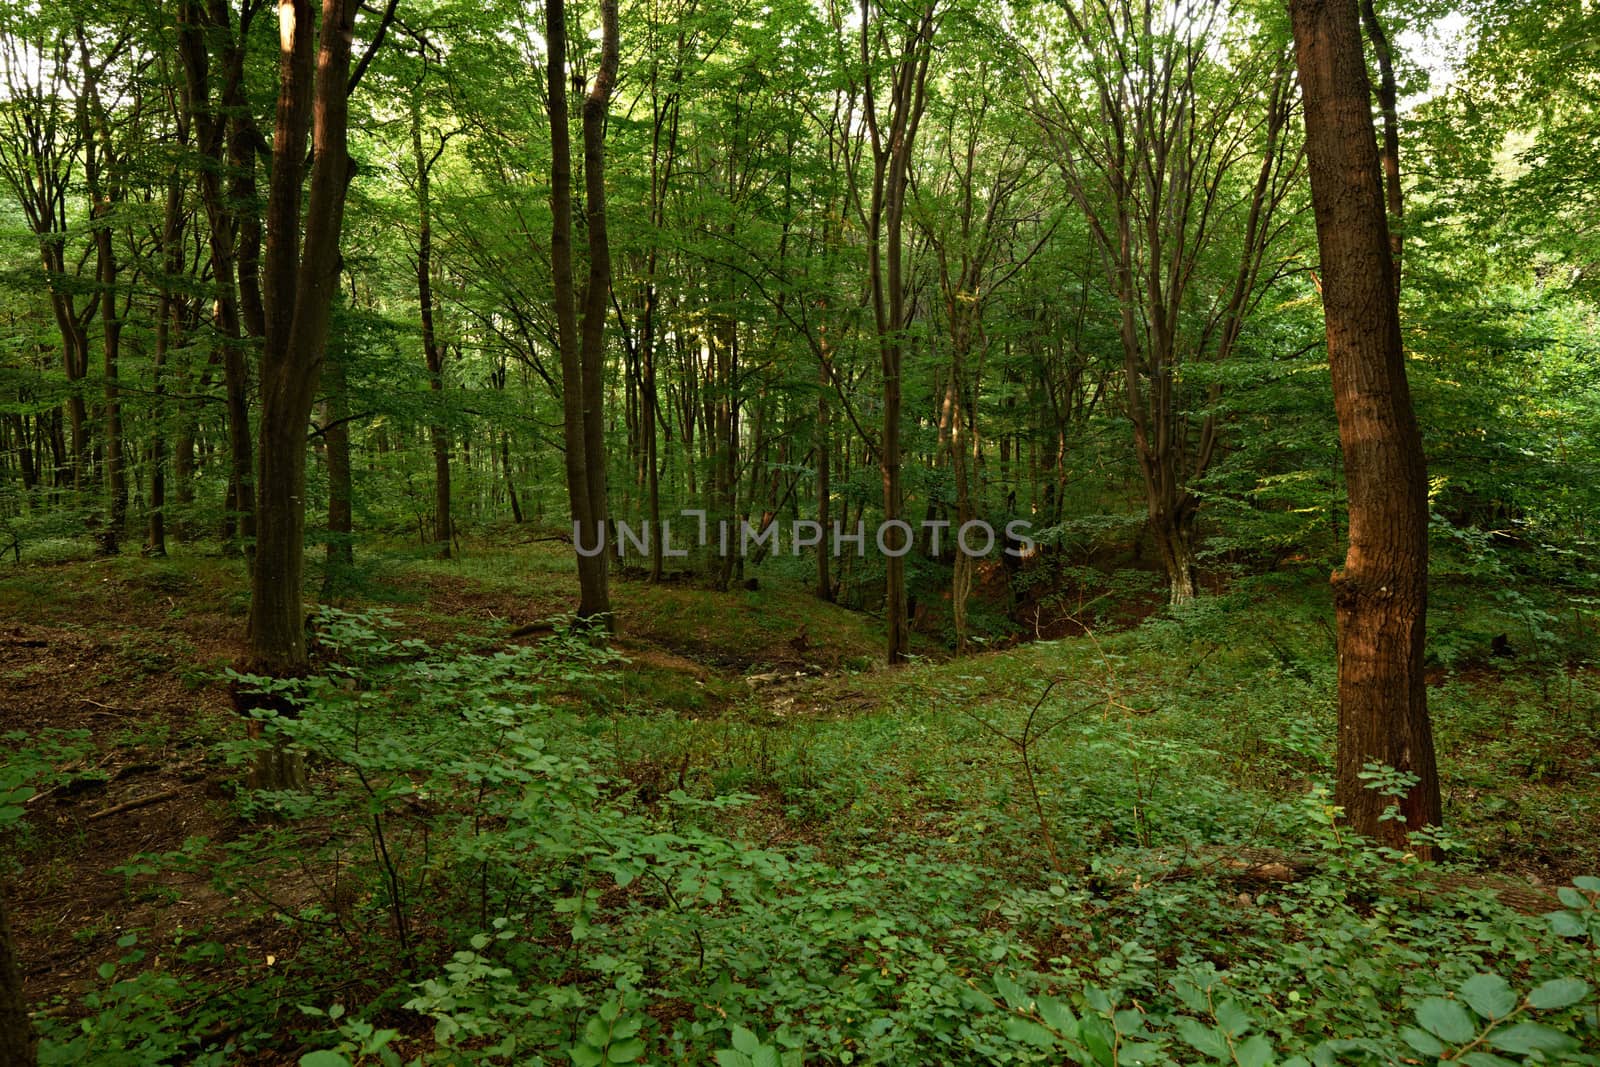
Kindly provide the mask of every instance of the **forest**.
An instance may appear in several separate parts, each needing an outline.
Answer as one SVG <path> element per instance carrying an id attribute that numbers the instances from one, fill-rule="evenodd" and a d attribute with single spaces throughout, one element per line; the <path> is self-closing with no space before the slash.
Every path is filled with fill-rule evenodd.
<path id="1" fill-rule="evenodd" d="M 1600 1065 L 1600 3 L 1565 0 L 0 0 L 0 1065 L 620 1065 Z"/>

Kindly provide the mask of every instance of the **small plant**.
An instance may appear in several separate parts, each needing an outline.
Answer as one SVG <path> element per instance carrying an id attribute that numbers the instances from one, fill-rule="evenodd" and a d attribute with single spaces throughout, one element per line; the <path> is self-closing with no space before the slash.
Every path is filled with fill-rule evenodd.
<path id="1" fill-rule="evenodd" d="M 1446 1062 L 1458 1062 L 1474 1067 L 1504 1067 L 1507 1055 L 1523 1062 L 1543 1063 L 1556 1056 L 1569 1057 L 1581 1047 L 1575 1038 L 1553 1027 L 1525 1018 L 1532 1011 L 1556 1011 L 1576 1005 L 1590 993 L 1588 983 L 1576 978 L 1551 979 L 1539 985 L 1520 998 L 1504 978 L 1482 972 L 1461 983 L 1454 998 L 1430 997 L 1418 1004 L 1414 1013 L 1418 1026 L 1401 1028 L 1400 1036 L 1415 1052 Z M 1595 1062 L 1592 1057 L 1567 1058 L 1566 1062 Z"/>

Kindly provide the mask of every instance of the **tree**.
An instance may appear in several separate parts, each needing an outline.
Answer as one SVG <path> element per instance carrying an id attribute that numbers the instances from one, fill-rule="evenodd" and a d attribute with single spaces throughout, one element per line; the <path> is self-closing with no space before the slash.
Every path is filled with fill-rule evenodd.
<path id="1" fill-rule="evenodd" d="M 548 111 L 552 149 L 551 176 L 552 235 L 550 254 L 561 361 L 566 473 L 580 586 L 579 618 L 609 624 L 608 555 L 602 550 L 607 522 L 603 367 L 606 317 L 611 285 L 610 257 L 605 210 L 605 128 L 609 101 L 619 62 L 616 0 L 601 0 L 602 55 L 599 69 L 582 105 L 583 152 L 589 269 L 579 324 L 572 255 L 571 153 L 566 88 L 567 26 L 564 0 L 547 0 L 546 37 L 548 52 Z"/>
<path id="2" fill-rule="evenodd" d="M 1291 0 L 1290 9 L 1304 103 L 1306 146 L 1321 265 L 1326 337 L 1348 492 L 1348 548 L 1344 566 L 1332 576 L 1337 622 L 1339 708 L 1336 798 L 1354 829 L 1402 848 L 1408 831 L 1441 823 L 1441 803 L 1423 671 L 1428 551 L 1428 506 L 1425 462 L 1406 375 L 1392 252 L 1356 0 Z M 1368 786 L 1363 773 L 1375 763 L 1415 777 L 1400 801 L 1400 820 L 1382 818 L 1389 798 Z"/>
<path id="3" fill-rule="evenodd" d="M 1274 215 L 1293 186 L 1300 156 L 1284 135 L 1293 107 L 1286 48 L 1268 32 L 1255 41 L 1234 39 L 1248 20 L 1231 20 L 1229 6 L 1202 0 L 1142 0 L 1129 10 L 1085 2 L 1061 7 L 1066 33 L 1057 53 L 1079 56 L 1063 79 L 1052 76 L 1048 60 L 1035 59 L 1044 96 L 1036 109 L 1069 190 L 1088 222 L 1106 281 L 1118 301 L 1124 401 L 1144 486 L 1149 533 L 1162 560 L 1172 604 L 1189 602 L 1197 591 L 1195 524 L 1201 502 L 1192 485 L 1204 475 L 1219 451 L 1218 387 L 1197 388 L 1185 382 L 1187 365 L 1227 362 L 1254 307 L 1279 274 L 1262 268 L 1275 233 Z M 1242 170 L 1249 175 L 1241 195 L 1232 192 Z"/>
<path id="4" fill-rule="evenodd" d="M 899 45 L 891 47 L 888 20 L 882 12 L 875 23 L 869 19 L 871 0 L 862 0 L 860 33 L 861 91 L 863 117 L 870 140 L 872 164 L 868 203 L 861 208 L 867 243 L 869 286 L 883 381 L 882 426 L 878 450 L 883 488 L 883 524 L 903 523 L 901 419 L 905 333 L 909 323 L 903 225 L 917 133 L 927 102 L 926 84 L 937 20 L 934 2 L 908 13 Z M 910 548 L 911 535 L 904 532 L 905 539 L 885 561 L 885 609 L 888 638 L 887 658 L 890 665 L 904 662 L 910 649 L 904 549 Z M 888 92 L 880 97 L 874 79 L 873 37 L 882 48 L 894 48 Z"/>
<path id="5" fill-rule="evenodd" d="M 421 324 L 421 336 L 431 391 L 435 402 L 442 401 L 444 386 L 444 353 L 437 337 L 435 321 L 436 302 L 433 290 L 434 257 L 431 182 L 432 171 L 446 147 L 448 135 L 437 134 L 437 146 L 430 151 L 424 146 L 423 123 L 423 91 L 428 65 L 427 50 L 422 46 L 422 71 L 414 88 L 410 108 L 411 147 L 414 167 L 417 220 L 417 246 L 415 268 Z M 434 540 L 441 558 L 450 558 L 453 532 L 451 504 L 450 438 L 440 412 L 429 427 L 434 462 Z"/>
<path id="6" fill-rule="evenodd" d="M 252 572 L 247 664 L 255 674 L 290 678 L 304 673 L 308 662 L 302 599 L 304 557 L 306 433 L 319 381 L 340 265 L 339 244 L 351 164 L 346 145 L 353 24 L 357 6 L 352 0 L 323 0 L 320 34 L 309 0 L 290 0 L 279 8 L 281 51 L 272 174 L 268 196 L 264 282 L 266 326 L 261 362 L 256 556 Z M 259 788 L 292 788 L 302 783 L 303 769 L 291 753 L 281 748 L 263 755 L 252 778 Z M 308 134 L 311 140 L 310 187 L 305 203 L 302 245 L 302 182 Z"/>
<path id="7" fill-rule="evenodd" d="M 264 337 L 266 326 L 259 270 L 261 228 L 254 204 L 256 193 L 256 142 L 259 136 L 245 93 L 246 47 L 253 20 L 264 0 L 242 0 L 236 32 L 228 5 L 222 0 L 183 0 L 178 9 L 178 47 L 184 70 L 184 109 L 189 113 L 201 156 L 197 180 L 207 219 L 214 294 L 214 321 L 220 342 L 228 417 L 229 462 L 227 529 L 235 530 L 246 554 L 251 553 L 255 532 L 255 481 L 248 406 L 250 373 L 244 336 Z M 213 102 L 209 38 L 219 40 L 221 91 Z M 187 463 L 187 447 L 179 447 L 178 464 Z M 221 181 L 225 172 L 232 175 L 226 195 Z M 180 493 L 186 490 L 186 479 L 180 477 Z"/>

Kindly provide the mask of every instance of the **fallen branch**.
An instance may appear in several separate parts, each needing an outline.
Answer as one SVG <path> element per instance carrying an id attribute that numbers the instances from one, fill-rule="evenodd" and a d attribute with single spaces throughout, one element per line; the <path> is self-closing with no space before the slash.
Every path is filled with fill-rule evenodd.
<path id="1" fill-rule="evenodd" d="M 181 790 L 173 788 L 121 803 L 94 813 L 88 816 L 86 821 L 98 821 L 118 814 L 156 804 L 180 796 Z"/>

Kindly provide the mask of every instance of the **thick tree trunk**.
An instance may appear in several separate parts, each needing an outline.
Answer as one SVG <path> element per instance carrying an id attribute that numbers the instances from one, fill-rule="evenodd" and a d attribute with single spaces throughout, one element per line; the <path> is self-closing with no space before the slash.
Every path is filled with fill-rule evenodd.
<path id="1" fill-rule="evenodd" d="M 1165 509 L 1151 516 L 1149 527 L 1158 551 L 1168 583 L 1169 603 L 1174 606 L 1181 606 L 1192 602 L 1198 593 L 1196 560 L 1194 545 L 1195 516 L 1192 509 L 1179 508 L 1174 511 Z"/>
<path id="2" fill-rule="evenodd" d="M 33 1067 L 37 1062 L 36 1040 L 28 1013 L 22 981 L 22 971 L 17 956 L 4 894 L 0 890 L 0 1063 L 12 1067 Z"/>
<path id="3" fill-rule="evenodd" d="M 262 354 L 257 497 L 258 523 L 249 630 L 249 668 L 256 673 L 282 678 L 303 675 L 308 666 L 302 598 L 304 555 L 306 433 L 322 363 L 339 269 L 338 247 L 347 187 L 348 75 L 355 4 L 346 0 L 323 0 L 320 36 L 309 0 L 286 0 L 279 10 L 282 49 L 273 172 L 269 194 L 265 281 L 266 336 Z M 298 788 L 304 785 L 304 769 L 295 751 L 281 746 L 259 759 L 251 783 L 260 788 Z M 313 152 L 301 247 L 301 164 L 308 132 L 312 135 Z"/>
<path id="4" fill-rule="evenodd" d="M 1339 711 L 1336 798 L 1354 829 L 1401 848 L 1409 831 L 1441 822 L 1441 804 L 1423 671 L 1427 570 L 1427 482 L 1422 446 L 1407 383 L 1382 182 L 1371 114 L 1356 0 L 1291 0 L 1290 7 L 1304 98 L 1308 158 L 1321 262 L 1327 343 L 1349 498 L 1349 545 L 1344 567 L 1332 576 L 1338 629 Z M 1361 773 L 1370 763 L 1391 767 L 1417 778 L 1399 802 L 1400 820 L 1381 818 L 1391 799 L 1367 787 Z"/>

